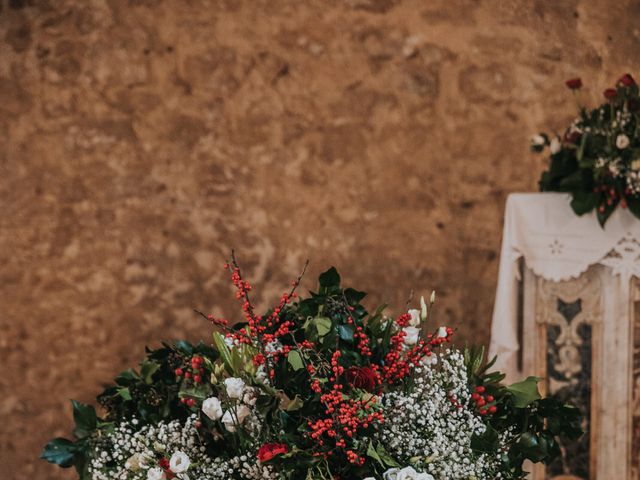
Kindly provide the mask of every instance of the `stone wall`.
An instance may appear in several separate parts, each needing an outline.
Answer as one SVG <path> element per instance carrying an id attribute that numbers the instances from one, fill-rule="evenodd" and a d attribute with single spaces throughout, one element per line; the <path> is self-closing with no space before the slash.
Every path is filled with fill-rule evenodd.
<path id="1" fill-rule="evenodd" d="M 0 476 L 11 480 L 75 478 L 36 459 L 46 438 L 70 433 L 69 397 L 91 402 L 103 384 L 142 356 L 144 344 L 157 344 L 160 339 L 209 337 L 209 328 L 192 313 L 193 306 L 237 319 L 238 313 L 222 264 L 231 247 L 235 247 L 264 306 L 285 288 L 308 256 L 312 263 L 304 285 L 310 289 L 319 270 L 336 264 L 347 282 L 370 293 L 370 306 L 384 300 L 401 307 L 411 292 L 439 291 L 436 320 L 459 328 L 460 339 L 487 342 L 496 277 L 504 200 L 509 192 L 534 190 L 544 161 L 528 152 L 528 136 L 544 127 L 562 129 L 576 107 L 562 81 L 579 74 L 591 88 L 584 100 L 599 98 L 601 89 L 640 62 L 640 4 L 632 0 L 139 0 L 0 0 L 0 362 L 4 368 L 0 381 Z"/>

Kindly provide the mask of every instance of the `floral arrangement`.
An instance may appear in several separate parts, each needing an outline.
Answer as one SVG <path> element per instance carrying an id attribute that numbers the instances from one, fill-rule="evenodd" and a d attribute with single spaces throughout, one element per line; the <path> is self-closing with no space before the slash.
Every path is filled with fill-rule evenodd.
<path id="1" fill-rule="evenodd" d="M 82 480 L 211 480 L 296 479 L 389 480 L 523 479 L 523 461 L 549 462 L 560 453 L 561 439 L 576 439 L 581 433 L 578 409 L 552 398 L 540 398 L 535 377 L 510 386 L 500 384 L 504 376 L 491 370 L 480 347 L 461 350 L 452 347 L 453 329 L 440 326 L 427 333 L 435 297 L 421 298 L 419 307 L 391 319 L 381 306 L 370 314 L 361 303 L 366 293 L 342 287 L 339 274 L 333 267 L 320 275 L 318 290 L 303 298 L 296 294 L 302 274 L 273 308 L 259 315 L 250 299 L 252 290 L 234 258 L 227 267 L 242 307 L 243 321 L 232 325 L 227 320 L 198 312 L 215 326 L 212 344 L 179 342 L 148 351 L 138 370 L 125 370 L 98 398 L 100 416 L 94 407 L 73 401 L 74 439 L 56 438 L 47 444 L 41 457 L 64 468 L 74 466 Z"/>
<path id="2" fill-rule="evenodd" d="M 539 185 L 542 191 L 570 192 L 572 199 L 571 206 L 576 214 L 581 215 L 596 209 L 598 221 L 603 226 L 616 207 L 628 208 L 636 217 L 640 218 L 640 101 L 638 85 L 630 74 L 625 74 L 616 83 L 615 87 L 604 90 L 605 103 L 592 110 L 579 106 L 579 114 L 562 136 L 542 134 L 535 135 L 532 139 L 532 149 L 536 152 L 544 152 L 548 146 L 550 157 L 549 169 L 542 174 Z M 583 82 L 578 78 L 566 81 L 566 86 L 578 96 Z"/>

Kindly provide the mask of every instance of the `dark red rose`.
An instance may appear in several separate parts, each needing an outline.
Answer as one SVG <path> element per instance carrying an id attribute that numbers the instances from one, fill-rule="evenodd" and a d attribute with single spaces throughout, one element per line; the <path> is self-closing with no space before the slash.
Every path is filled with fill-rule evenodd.
<path id="1" fill-rule="evenodd" d="M 609 100 L 612 100 L 616 98 L 617 97 L 617 93 L 616 89 L 612 88 L 607 88 L 603 93 L 604 97 Z"/>
<path id="2" fill-rule="evenodd" d="M 369 366 L 361 367 L 354 367 L 349 368 L 346 373 L 346 379 L 355 387 L 370 392 L 375 392 L 377 385 L 377 379 L 378 377 L 375 370 Z"/>
<path id="3" fill-rule="evenodd" d="M 274 443 L 267 443 L 260 448 L 257 453 L 258 460 L 262 463 L 267 462 L 272 459 L 277 455 L 286 454 L 288 451 L 288 447 L 286 444 Z"/>
<path id="4" fill-rule="evenodd" d="M 626 87 L 630 87 L 635 85 L 636 83 L 632 76 L 628 73 L 624 75 L 618 80 L 618 83 Z"/>
<path id="5" fill-rule="evenodd" d="M 582 137 L 581 133 L 577 132 L 578 131 L 575 131 L 571 132 L 567 132 L 564 137 L 564 139 L 565 143 L 578 144 Z"/>
<path id="6" fill-rule="evenodd" d="M 582 82 L 580 78 L 574 78 L 566 81 L 565 83 L 568 88 L 572 90 L 580 89 L 582 86 Z"/>

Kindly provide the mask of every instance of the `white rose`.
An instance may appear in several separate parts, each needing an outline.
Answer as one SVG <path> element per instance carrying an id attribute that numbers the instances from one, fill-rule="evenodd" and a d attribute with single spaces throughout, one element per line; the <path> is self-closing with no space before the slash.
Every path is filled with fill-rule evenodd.
<path id="1" fill-rule="evenodd" d="M 205 415 L 212 420 L 217 420 L 221 418 L 223 414 L 222 406 L 220 400 L 216 397 L 211 397 L 204 400 L 202 406 L 202 410 Z"/>
<path id="2" fill-rule="evenodd" d="M 166 477 L 163 471 L 160 467 L 156 467 L 149 469 L 147 472 L 147 480 L 166 480 Z"/>
<path id="3" fill-rule="evenodd" d="M 386 480 L 395 480 L 397 479 L 397 475 L 400 470 L 401 469 L 396 468 L 392 468 L 383 473 L 383 479 Z"/>
<path id="4" fill-rule="evenodd" d="M 561 149 L 561 144 L 560 140 L 556 137 L 555 137 L 551 140 L 550 145 L 550 150 L 552 154 L 557 154 Z"/>
<path id="5" fill-rule="evenodd" d="M 414 468 L 410 467 L 405 467 L 397 473 L 396 480 L 434 480 L 434 477 L 427 473 L 418 473 Z"/>
<path id="6" fill-rule="evenodd" d="M 232 433 L 236 431 L 237 426 L 243 423 L 246 418 L 252 411 L 245 405 L 241 405 L 225 412 L 222 418 L 222 421 L 227 431 Z"/>
<path id="7" fill-rule="evenodd" d="M 406 327 L 402 330 L 404 331 L 406 335 L 404 338 L 404 343 L 407 345 L 415 345 L 418 341 L 418 340 L 420 333 L 420 329 L 416 327 Z"/>
<path id="8" fill-rule="evenodd" d="M 242 398 L 244 389 L 245 387 L 245 383 L 242 379 L 234 377 L 225 379 L 224 381 L 227 393 L 230 398 L 238 399 Z"/>
<path id="9" fill-rule="evenodd" d="M 136 453 L 137 454 L 134 454 L 126 460 L 125 465 L 125 469 L 133 471 L 137 471 L 141 468 L 143 463 L 140 454 Z"/>
<path id="10" fill-rule="evenodd" d="M 182 473 L 188 470 L 191 462 L 188 456 L 184 452 L 180 451 L 175 451 L 170 459 L 170 468 L 172 472 L 177 473 Z"/>
<path id="11" fill-rule="evenodd" d="M 419 310 L 416 309 L 412 309 L 408 311 L 408 313 L 411 317 L 410 322 L 409 320 L 409 325 L 413 327 L 420 325 L 421 321 L 421 314 Z"/>
<path id="12" fill-rule="evenodd" d="M 542 135 L 538 134 L 534 135 L 533 135 L 531 139 L 531 144 L 535 146 L 541 146 L 545 144 L 545 139 Z"/>
<path id="13" fill-rule="evenodd" d="M 618 149 L 624 149 L 628 147 L 630 143 L 630 141 L 629 137 L 624 134 L 621 134 L 617 136 L 616 141 L 616 145 Z"/>
<path id="14" fill-rule="evenodd" d="M 436 338 L 446 338 L 448 335 L 447 328 L 443 326 L 442 326 L 438 328 L 436 336 L 438 337 Z"/>

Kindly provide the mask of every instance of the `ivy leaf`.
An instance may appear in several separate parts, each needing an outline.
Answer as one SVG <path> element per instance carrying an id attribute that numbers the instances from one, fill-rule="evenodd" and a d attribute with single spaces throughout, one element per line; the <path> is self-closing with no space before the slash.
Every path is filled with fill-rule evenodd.
<path id="1" fill-rule="evenodd" d="M 340 276 L 335 268 L 336 267 L 332 267 L 324 272 L 319 276 L 319 280 L 320 286 L 325 288 L 329 287 L 338 286 L 340 285 Z"/>
<path id="2" fill-rule="evenodd" d="M 117 390 L 118 395 L 125 400 L 132 400 L 132 399 L 129 388 L 127 387 L 122 387 Z"/>
<path id="3" fill-rule="evenodd" d="M 93 406 L 88 405 L 72 400 L 73 410 L 73 415 L 75 423 L 75 427 L 73 432 L 76 437 L 80 439 L 88 436 L 97 428 L 97 417 L 95 409 Z"/>
<path id="4" fill-rule="evenodd" d="M 72 466 L 74 462 L 74 457 L 77 450 L 76 445 L 70 440 L 63 438 L 55 438 L 45 445 L 40 457 L 48 462 L 55 464 L 63 468 L 68 468 Z"/>
<path id="5" fill-rule="evenodd" d="M 331 331 L 332 323 L 331 319 L 327 317 L 315 317 L 312 322 L 315 326 L 319 336 L 322 337 L 326 335 Z"/>
<path id="6" fill-rule="evenodd" d="M 152 375 L 160 369 L 160 365 L 155 362 L 144 362 L 141 367 L 140 375 L 145 382 L 145 383 L 150 384 L 153 382 Z"/>
<path id="7" fill-rule="evenodd" d="M 297 350 L 293 350 L 291 351 L 290 351 L 287 358 L 288 362 L 292 367 L 295 371 L 297 371 L 305 367 L 302 358 L 300 354 Z"/>
<path id="8" fill-rule="evenodd" d="M 507 387 L 507 389 L 512 395 L 514 405 L 519 408 L 524 408 L 526 407 L 535 401 L 540 399 L 541 397 L 537 387 L 537 384 L 540 379 L 538 377 L 530 376 L 523 381 L 519 382 Z"/>

